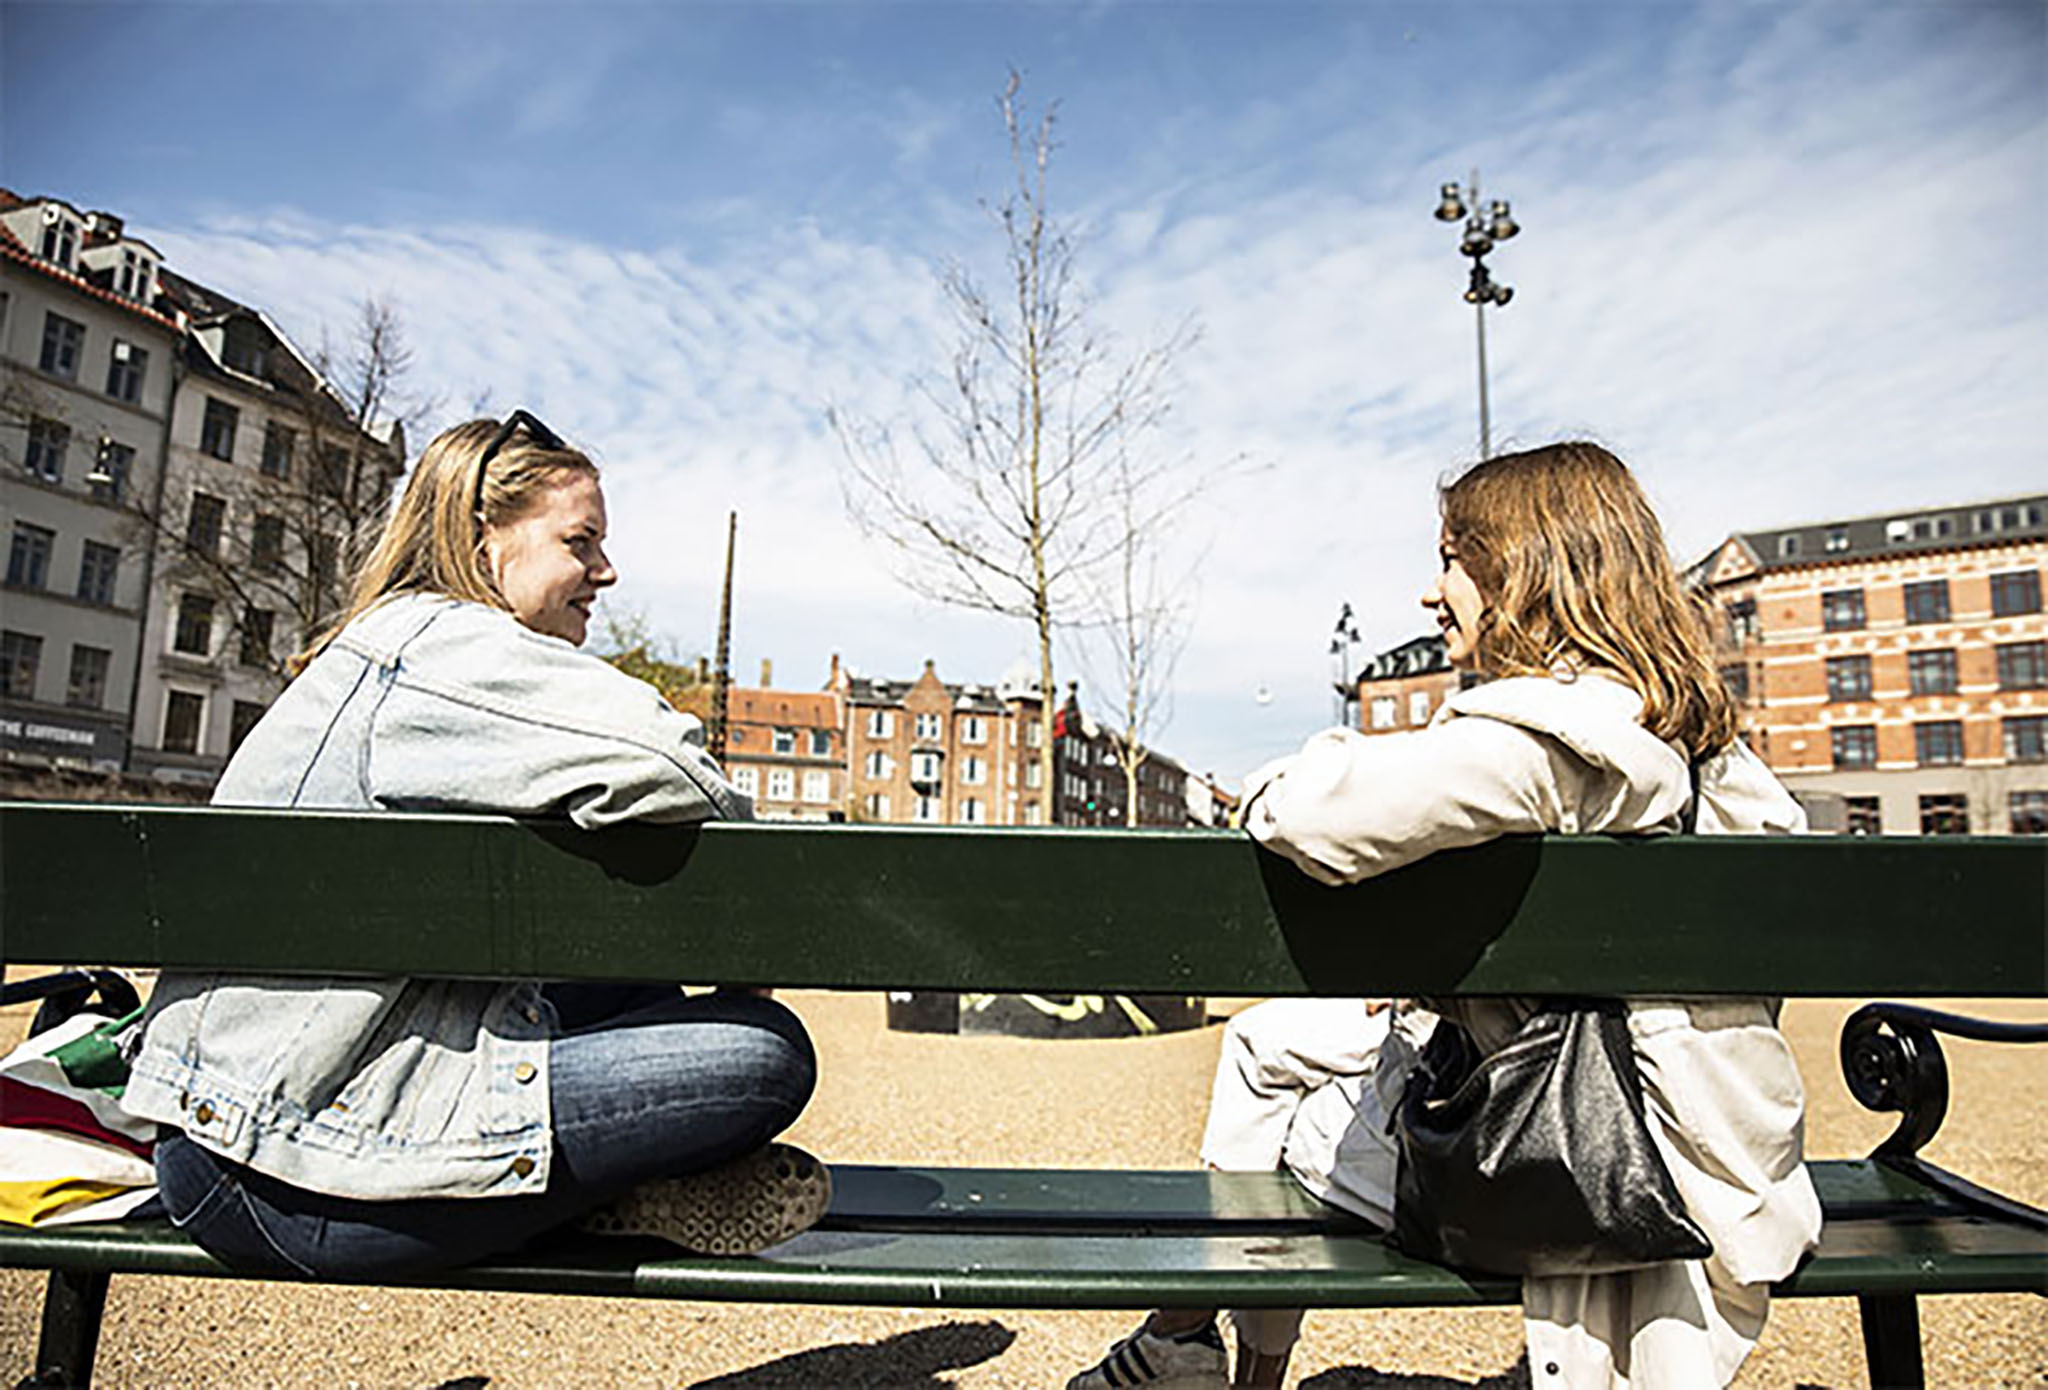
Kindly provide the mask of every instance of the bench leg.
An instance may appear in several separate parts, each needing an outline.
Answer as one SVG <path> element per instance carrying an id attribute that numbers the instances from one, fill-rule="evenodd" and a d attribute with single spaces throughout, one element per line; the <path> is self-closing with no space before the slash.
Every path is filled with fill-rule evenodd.
<path id="1" fill-rule="evenodd" d="M 1894 1387 L 1924 1388 L 1925 1380 L 1915 1295 L 1859 1295 L 1860 1309 L 1868 1369 L 1874 1390 L 1890 1390 Z"/>
<path id="2" fill-rule="evenodd" d="M 90 1385 L 110 1276 L 103 1272 L 56 1270 L 51 1273 L 46 1289 L 35 1375 L 23 1385 L 37 1387 L 82 1387 Z"/>

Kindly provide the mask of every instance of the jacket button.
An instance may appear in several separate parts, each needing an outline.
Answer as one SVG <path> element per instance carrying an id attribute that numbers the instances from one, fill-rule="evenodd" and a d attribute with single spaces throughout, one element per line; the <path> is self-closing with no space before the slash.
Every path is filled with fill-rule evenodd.
<path id="1" fill-rule="evenodd" d="M 542 1016 L 540 1010 L 536 1007 L 529 1005 L 522 1009 L 523 1016 L 528 1023 L 537 1024 L 541 1022 Z"/>
<path id="2" fill-rule="evenodd" d="M 521 1062 L 516 1067 L 513 1074 L 516 1081 L 521 1084 L 530 1083 L 537 1074 L 537 1069 L 531 1062 Z"/>
<path id="3" fill-rule="evenodd" d="M 1553 1361 L 1545 1364 L 1544 1371 L 1546 1375 L 1557 1376 L 1560 1372 L 1559 1364 Z"/>
<path id="4" fill-rule="evenodd" d="M 534 1160 L 530 1157 L 522 1155 L 514 1159 L 511 1167 L 515 1176 L 522 1179 L 531 1176 L 536 1166 Z"/>
<path id="5" fill-rule="evenodd" d="M 201 1101 L 192 1113 L 197 1123 L 204 1125 L 211 1123 L 215 1114 L 214 1109 L 208 1101 Z"/>

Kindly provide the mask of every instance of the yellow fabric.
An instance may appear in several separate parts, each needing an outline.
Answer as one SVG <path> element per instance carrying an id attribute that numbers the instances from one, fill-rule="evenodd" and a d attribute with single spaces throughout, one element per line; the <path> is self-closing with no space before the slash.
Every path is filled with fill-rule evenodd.
<path id="1" fill-rule="evenodd" d="M 43 1224 L 85 1206 L 133 1193 L 132 1185 L 89 1181 L 71 1176 L 21 1181 L 0 1181 L 0 1221 L 23 1226 Z"/>

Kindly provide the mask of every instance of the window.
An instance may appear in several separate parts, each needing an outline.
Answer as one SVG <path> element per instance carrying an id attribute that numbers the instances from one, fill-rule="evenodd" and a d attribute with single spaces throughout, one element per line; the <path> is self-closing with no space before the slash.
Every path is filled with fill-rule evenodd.
<path id="1" fill-rule="evenodd" d="M 309 545 L 309 570 L 317 610 L 324 614 L 337 600 L 334 588 L 338 572 L 340 548 L 339 538 L 333 535 L 322 534 L 313 537 Z"/>
<path id="2" fill-rule="evenodd" d="M 239 417 L 238 408 L 209 396 L 205 403 L 200 446 L 202 452 L 221 460 L 231 460 Z"/>
<path id="3" fill-rule="evenodd" d="M 1858 588 L 1823 592 L 1822 611 L 1824 629 L 1831 631 L 1863 629 L 1867 624 L 1864 591 Z"/>
<path id="4" fill-rule="evenodd" d="M 1781 558 L 1789 558 L 1797 556 L 1800 550 L 1800 536 L 1796 533 L 1788 533 L 1781 536 L 1778 547 L 1778 552 Z"/>
<path id="5" fill-rule="evenodd" d="M 809 735 L 809 754 L 814 757 L 826 757 L 831 755 L 831 732 L 824 729 L 812 729 Z"/>
<path id="6" fill-rule="evenodd" d="M 868 753 L 864 765 L 864 775 L 870 779 L 885 779 L 891 775 L 891 760 L 888 754 L 880 750 L 873 750 Z"/>
<path id="7" fill-rule="evenodd" d="M 284 538 L 284 519 L 276 515 L 258 515 L 253 523 L 251 547 L 251 565 L 258 573 L 274 573 L 282 567 Z"/>
<path id="8" fill-rule="evenodd" d="M 1828 528 L 1825 538 L 1825 550 L 1830 553 L 1835 553 L 1847 550 L 1849 543 L 1846 527 L 1836 526 Z"/>
<path id="9" fill-rule="evenodd" d="M 331 498 L 341 499 L 347 495 L 347 485 L 349 474 L 349 455 L 347 450 L 337 444 L 321 448 L 315 480 L 315 487 L 321 494 Z"/>
<path id="10" fill-rule="evenodd" d="M 1738 663 L 1720 668 L 1719 674 L 1731 698 L 1739 702 L 1748 700 L 1750 692 L 1749 669 L 1747 663 Z"/>
<path id="11" fill-rule="evenodd" d="M 893 735 L 893 715 L 891 711 L 880 709 L 873 709 L 869 713 L 866 725 L 867 736 L 874 738 L 887 738 Z"/>
<path id="12" fill-rule="evenodd" d="M 266 425 L 264 445 L 260 466 L 261 474 L 279 480 L 289 480 L 296 441 L 296 431 L 273 421 Z"/>
<path id="13" fill-rule="evenodd" d="M 78 229 L 76 223 L 53 207 L 45 205 L 45 219 L 40 246 L 40 254 L 43 259 L 49 260 L 68 270 L 72 267 Z M 58 214 L 53 218 L 49 215 L 53 212 Z"/>
<path id="14" fill-rule="evenodd" d="M 756 796 L 758 789 L 758 774 L 755 768 L 748 766 L 732 768 L 730 779 L 735 789 L 750 797 Z"/>
<path id="15" fill-rule="evenodd" d="M 2042 608 L 2040 573 L 2037 569 L 1994 574 L 1990 578 L 1993 616 L 2007 616 L 2040 612 Z"/>
<path id="16" fill-rule="evenodd" d="M 273 658 L 273 636 L 276 616 L 272 610 L 250 609 L 244 612 L 239 641 L 238 660 L 240 665 L 261 669 L 270 669 Z"/>
<path id="17" fill-rule="evenodd" d="M 110 605 L 114 602 L 116 579 L 120 556 L 119 548 L 92 541 L 84 541 L 76 593 L 79 598 L 95 604 Z"/>
<path id="18" fill-rule="evenodd" d="M 821 804 L 828 803 L 831 799 L 830 773 L 822 770 L 809 770 L 804 773 L 802 781 L 802 799 L 808 803 Z"/>
<path id="19" fill-rule="evenodd" d="M 2048 834 L 2048 791 L 2036 790 L 2019 790 L 2008 793 L 2010 833 L 2017 835 L 2035 835 Z"/>
<path id="20" fill-rule="evenodd" d="M 1374 729 L 1389 729 L 1395 727 L 1397 715 L 1397 700 L 1391 695 L 1374 696 L 1370 702 L 1370 727 Z"/>
<path id="21" fill-rule="evenodd" d="M 264 705 L 255 702 L 236 700 L 232 702 L 228 752 L 231 756 L 260 720 L 265 711 Z"/>
<path id="22" fill-rule="evenodd" d="M 980 756 L 969 754 L 962 760 L 960 775 L 961 781 L 968 785 L 983 785 L 986 781 L 986 764 Z"/>
<path id="23" fill-rule="evenodd" d="M 886 821 L 890 816 L 890 800 L 887 793 L 869 793 L 864 802 L 864 811 L 869 820 Z"/>
<path id="24" fill-rule="evenodd" d="M 941 818 L 941 804 L 938 798 L 926 795 L 919 795 L 916 800 L 914 815 L 915 821 L 923 823 L 937 823 Z"/>
<path id="25" fill-rule="evenodd" d="M 226 507 L 225 499 L 207 493 L 195 492 L 191 499 L 185 543 L 189 549 L 200 554 L 213 555 L 218 553 Z"/>
<path id="26" fill-rule="evenodd" d="M 49 418 L 37 417 L 31 420 L 28 430 L 25 463 L 26 470 L 33 476 L 53 485 L 62 481 L 65 455 L 68 449 L 70 431 L 67 425 Z"/>
<path id="27" fill-rule="evenodd" d="M 2003 746 L 2006 760 L 2016 763 L 2037 763 L 2048 761 L 2048 716 L 2035 715 L 2031 716 L 2008 716 L 2003 721 Z"/>
<path id="28" fill-rule="evenodd" d="M 1876 835 L 1882 833 L 1882 822 L 1879 798 L 1874 796 L 1844 796 L 1845 822 L 1845 832 L 1852 835 Z"/>
<path id="29" fill-rule="evenodd" d="M 1923 794 L 1918 799 L 1921 833 L 1926 835 L 1969 834 L 1967 796 L 1960 794 Z"/>
<path id="30" fill-rule="evenodd" d="M 8 630 L 0 632 L 0 698 L 34 699 L 43 641 L 40 636 Z"/>
<path id="31" fill-rule="evenodd" d="M 1870 658 L 1866 655 L 1851 655 L 1826 659 L 1826 687 L 1829 701 L 1834 702 L 1869 699 L 1872 687 Z"/>
<path id="32" fill-rule="evenodd" d="M 97 709 L 103 707 L 112 653 L 106 649 L 79 644 L 73 644 L 66 703 L 76 708 Z"/>
<path id="33" fill-rule="evenodd" d="M 1024 806 L 1024 823 L 1033 827 L 1042 823 L 1042 808 L 1039 802 L 1033 801 Z"/>
<path id="34" fill-rule="evenodd" d="M 254 322 L 243 317 L 228 321 L 223 333 L 222 360 L 228 367 L 252 376 L 265 377 L 269 344 L 268 334 Z"/>
<path id="35" fill-rule="evenodd" d="M 936 783 L 940 778 L 940 758 L 935 752 L 918 752 L 911 755 L 911 780 L 916 783 Z"/>
<path id="36" fill-rule="evenodd" d="M 1908 666 L 1911 694 L 1917 695 L 1954 694 L 1958 688 L 1957 655 L 1954 649 L 1933 649 L 1908 652 Z"/>
<path id="37" fill-rule="evenodd" d="M 102 503 L 118 503 L 123 496 L 126 481 L 131 471 L 135 452 L 133 447 L 107 439 L 102 442 L 97 457 L 97 472 L 105 477 L 105 481 L 92 481 L 94 499 Z"/>
<path id="38" fill-rule="evenodd" d="M 148 352 L 118 337 L 112 342 L 106 386 L 106 394 L 118 400 L 132 404 L 138 403 L 147 368 Z"/>
<path id="39" fill-rule="evenodd" d="M 1040 723 L 1034 720 L 1025 725 L 1025 746 L 1035 750 L 1041 746 L 1042 738 L 1042 727 Z"/>
<path id="40" fill-rule="evenodd" d="M 2028 642 L 2000 644 L 1996 649 L 1998 679 L 2001 689 L 2033 689 L 2048 686 L 2048 643 L 2038 640 Z"/>
<path id="41" fill-rule="evenodd" d="M 970 825 L 984 823 L 983 803 L 978 798 L 967 798 L 962 801 L 960 819 L 961 823 Z"/>
<path id="42" fill-rule="evenodd" d="M 13 529 L 6 581 L 9 586 L 30 589 L 44 589 L 47 584 L 49 560 L 56 533 L 50 529 L 24 522 L 17 522 Z"/>
<path id="43" fill-rule="evenodd" d="M 214 601 L 210 596 L 188 592 L 181 596 L 178 609 L 172 648 L 177 652 L 205 656 L 210 652 Z"/>
<path id="44" fill-rule="evenodd" d="M 172 690 L 167 696 L 161 745 L 164 750 L 190 754 L 197 753 L 204 712 L 204 696 L 194 693 Z"/>
<path id="45" fill-rule="evenodd" d="M 1835 726 L 1830 732 L 1834 767 L 1838 769 L 1870 768 L 1875 766 L 1877 761 L 1876 728 L 1872 725 Z"/>
<path id="46" fill-rule="evenodd" d="M 1744 598 L 1728 603 L 1726 611 L 1728 619 L 1730 640 L 1738 645 L 1761 637 L 1761 627 L 1754 598 Z"/>
<path id="47" fill-rule="evenodd" d="M 1042 764 L 1035 759 L 1026 765 L 1025 772 L 1025 784 L 1028 789 L 1036 790 L 1042 786 Z"/>
<path id="48" fill-rule="evenodd" d="M 984 717 L 977 715 L 968 715 L 963 718 L 960 726 L 962 742 L 973 744 L 980 744 L 986 742 L 986 727 Z"/>
<path id="49" fill-rule="evenodd" d="M 785 728 L 775 728 L 772 734 L 772 751 L 779 755 L 792 755 L 795 751 L 795 733 L 793 729 Z"/>
<path id="50" fill-rule="evenodd" d="M 43 371 L 71 380 L 76 380 L 84 335 L 84 325 L 51 311 L 46 314 L 39 364 Z"/>
<path id="51" fill-rule="evenodd" d="M 1959 720 L 1919 722 L 1914 725 L 1914 732 L 1917 762 L 1922 766 L 1947 766 L 1960 765 L 1963 761 L 1963 747 L 1962 726 Z"/>
<path id="52" fill-rule="evenodd" d="M 920 740 L 935 740 L 942 737 L 942 717 L 935 713 L 920 713 L 915 716 L 915 726 L 914 737 Z"/>
<path id="53" fill-rule="evenodd" d="M 795 789 L 794 772 L 788 768 L 772 768 L 768 774 L 768 797 L 772 800 L 794 800 Z"/>
<path id="54" fill-rule="evenodd" d="M 1942 579 L 1905 584 L 1904 591 L 1906 622 L 1913 624 L 1943 622 L 1949 620 L 1950 612 L 1948 580 Z"/>

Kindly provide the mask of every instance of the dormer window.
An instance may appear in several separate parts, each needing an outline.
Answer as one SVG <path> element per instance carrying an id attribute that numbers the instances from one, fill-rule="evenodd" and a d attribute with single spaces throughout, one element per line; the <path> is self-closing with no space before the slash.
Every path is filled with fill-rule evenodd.
<path id="1" fill-rule="evenodd" d="M 53 204 L 45 204 L 43 211 L 44 224 L 40 248 L 40 256 L 67 270 L 72 270 L 78 242 L 78 225 L 65 211 Z"/>
<path id="2" fill-rule="evenodd" d="M 265 334 L 255 323 L 244 320 L 233 320 L 226 327 L 222 352 L 224 362 L 230 368 L 261 379 L 266 375 L 268 345 Z"/>

